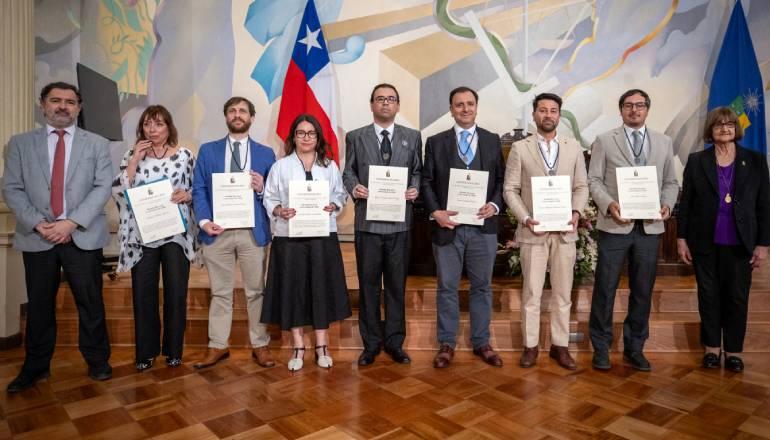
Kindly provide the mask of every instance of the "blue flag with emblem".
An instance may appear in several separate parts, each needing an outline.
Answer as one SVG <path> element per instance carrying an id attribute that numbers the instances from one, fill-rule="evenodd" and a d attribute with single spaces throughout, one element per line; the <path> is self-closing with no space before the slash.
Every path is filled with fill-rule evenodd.
<path id="1" fill-rule="evenodd" d="M 712 78 L 708 104 L 709 110 L 719 106 L 729 106 L 735 111 L 744 130 L 744 138 L 739 143 L 749 149 L 766 154 L 767 150 L 763 83 L 741 1 L 738 0 L 735 4 L 722 44 Z"/>

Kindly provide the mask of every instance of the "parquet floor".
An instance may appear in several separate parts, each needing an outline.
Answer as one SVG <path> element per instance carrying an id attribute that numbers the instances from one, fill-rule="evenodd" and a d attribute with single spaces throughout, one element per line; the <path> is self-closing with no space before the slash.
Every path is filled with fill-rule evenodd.
<path id="1" fill-rule="evenodd" d="M 305 369 L 293 374 L 284 367 L 289 351 L 278 352 L 280 363 L 271 369 L 262 369 L 250 359 L 248 349 L 235 349 L 231 358 L 208 370 L 196 371 L 189 366 L 200 350 L 185 352 L 185 365 L 171 370 L 162 363 L 143 373 L 135 373 L 131 348 L 117 348 L 113 355 L 114 379 L 96 383 L 86 377 L 84 364 L 75 348 L 58 348 L 50 379 L 18 395 L 0 394 L 0 438 L 56 440 L 79 438 L 131 439 L 152 437 L 166 439 L 333 439 L 366 438 L 401 439 L 425 438 L 576 439 L 677 439 L 770 438 L 770 355 L 747 353 L 745 374 L 698 369 L 699 354 L 650 354 L 654 372 L 644 374 L 620 365 L 617 356 L 610 372 L 598 372 L 586 367 L 590 362 L 588 353 L 578 353 L 579 371 L 563 371 L 541 353 L 538 366 L 527 370 L 517 367 L 518 353 L 504 353 L 505 367 L 492 369 L 468 352 L 458 352 L 454 364 L 444 371 L 431 367 L 432 352 L 414 351 L 412 365 L 395 364 L 383 354 L 373 366 L 358 368 L 356 351 L 332 351 L 336 365 L 329 371 L 316 367 L 308 355 Z M 4 387 L 17 372 L 24 352 L 18 349 L 0 353 L 0 385 Z"/>

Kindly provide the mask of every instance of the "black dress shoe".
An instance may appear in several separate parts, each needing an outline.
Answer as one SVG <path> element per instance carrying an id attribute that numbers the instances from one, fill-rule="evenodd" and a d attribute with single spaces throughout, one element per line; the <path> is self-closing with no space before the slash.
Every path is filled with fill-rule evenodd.
<path id="1" fill-rule="evenodd" d="M 141 372 L 148 369 L 152 367 L 154 363 L 154 358 L 146 358 L 148 359 L 139 360 L 135 362 L 135 367 L 137 371 Z"/>
<path id="2" fill-rule="evenodd" d="M 714 353 L 707 353 L 703 356 L 702 363 L 702 367 L 708 369 L 715 369 L 720 367 L 720 363 L 721 353 L 718 355 Z"/>
<path id="3" fill-rule="evenodd" d="M 105 364 L 97 367 L 89 366 L 88 376 L 92 379 L 98 381 L 104 381 L 108 380 L 112 378 L 112 369 L 109 364 Z"/>
<path id="4" fill-rule="evenodd" d="M 649 362 L 641 352 L 628 352 L 624 351 L 623 356 L 624 361 L 636 370 L 648 372 L 651 371 L 651 366 Z"/>
<path id="5" fill-rule="evenodd" d="M 725 361 L 724 367 L 728 370 L 737 373 L 743 372 L 744 368 L 744 364 L 741 358 L 737 356 L 726 356 Z"/>
<path id="6" fill-rule="evenodd" d="M 182 360 L 183 359 L 179 358 L 166 357 L 165 361 L 168 366 L 174 368 L 172 367 L 177 367 L 181 365 L 182 364 Z"/>
<path id="7" fill-rule="evenodd" d="M 358 365 L 361 366 L 366 366 L 370 365 L 374 362 L 376 357 L 378 353 L 374 352 L 366 351 L 366 350 L 361 353 L 361 354 L 358 359 Z"/>
<path id="8" fill-rule="evenodd" d="M 48 378 L 51 373 L 47 370 L 43 371 L 43 372 L 35 374 L 31 374 L 23 371 L 12 381 L 7 385 L 7 393 L 17 393 L 29 388 L 35 386 L 38 381 Z"/>
<path id="9" fill-rule="evenodd" d="M 607 370 L 611 369 L 610 357 L 608 352 L 603 350 L 594 351 L 592 359 L 592 368 L 600 370 Z"/>
<path id="10" fill-rule="evenodd" d="M 385 349 L 385 352 L 392 358 L 394 362 L 402 364 L 410 364 L 411 360 L 407 353 L 401 348 L 395 349 Z"/>

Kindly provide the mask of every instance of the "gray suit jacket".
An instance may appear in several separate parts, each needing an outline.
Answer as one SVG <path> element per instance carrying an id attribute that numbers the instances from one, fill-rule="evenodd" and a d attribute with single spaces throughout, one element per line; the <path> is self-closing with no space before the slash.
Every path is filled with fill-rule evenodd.
<path id="1" fill-rule="evenodd" d="M 615 221 L 608 212 L 609 204 L 613 201 L 618 201 L 618 194 L 616 168 L 634 166 L 633 158 L 628 146 L 626 137 L 622 126 L 599 135 L 593 144 L 588 175 L 588 181 L 591 195 L 598 208 L 597 229 L 616 234 L 629 234 L 633 228 L 633 223 L 622 224 Z M 647 127 L 647 135 L 650 142 L 650 152 L 647 161 L 647 166 L 657 166 L 657 177 L 660 195 L 660 203 L 673 209 L 678 197 L 679 189 L 674 166 L 672 141 L 668 136 L 651 130 Z M 644 221 L 645 232 L 649 234 L 660 234 L 664 232 L 664 221 Z"/>
<path id="2" fill-rule="evenodd" d="M 536 235 L 521 222 L 526 218 L 533 215 L 532 189 L 531 177 L 547 176 L 542 157 L 537 142 L 537 137 L 534 135 L 514 143 L 509 154 L 506 167 L 503 191 L 504 199 L 518 220 L 516 235 L 517 241 L 530 244 L 545 243 L 547 235 Z M 585 163 L 583 156 L 583 150 L 579 143 L 574 139 L 558 135 L 559 150 L 557 169 L 557 175 L 569 175 L 572 187 L 572 210 L 582 214 L 588 199 L 588 190 Z M 563 242 L 576 242 L 578 237 L 576 232 L 563 232 L 559 234 Z"/>
<path id="3" fill-rule="evenodd" d="M 7 205 L 13 210 L 16 220 L 14 246 L 21 251 L 36 252 L 51 249 L 54 245 L 45 239 L 33 228 L 42 221 L 54 221 L 50 207 L 50 188 L 51 172 L 49 164 L 46 128 L 40 128 L 32 131 L 13 136 L 7 145 L 4 172 L 3 192 Z M 108 141 L 101 136 L 76 128 L 65 179 L 66 217 L 79 225 L 72 234 L 74 244 L 85 251 L 103 248 L 109 241 L 106 218 L 104 208 L 111 194 L 112 168 Z"/>
<path id="4" fill-rule="evenodd" d="M 343 174 L 343 180 L 346 190 L 352 195 L 354 187 L 358 184 L 368 187 L 368 174 L 370 165 L 384 165 L 381 158 L 378 139 L 373 123 L 349 132 L 346 137 L 346 162 Z M 408 187 L 420 189 L 420 185 L 422 165 L 422 144 L 420 132 L 400 125 L 395 124 L 391 142 L 393 151 L 390 166 L 399 167 L 407 167 L 409 179 Z M 407 231 L 411 223 L 412 215 L 412 202 L 407 202 L 405 222 L 390 222 L 366 221 L 366 199 L 359 199 L 353 198 L 355 205 L 355 230 L 380 234 L 384 234 Z"/>

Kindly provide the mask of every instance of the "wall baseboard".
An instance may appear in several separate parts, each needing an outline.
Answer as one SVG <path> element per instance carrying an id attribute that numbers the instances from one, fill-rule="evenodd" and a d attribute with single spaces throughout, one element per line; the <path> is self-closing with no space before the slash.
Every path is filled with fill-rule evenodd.
<path id="1" fill-rule="evenodd" d="M 0 337 L 0 350 L 8 350 L 16 348 L 22 346 L 23 340 L 22 333 L 18 331 L 18 333 L 11 335 L 7 337 Z"/>

